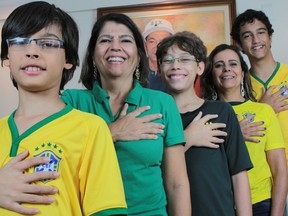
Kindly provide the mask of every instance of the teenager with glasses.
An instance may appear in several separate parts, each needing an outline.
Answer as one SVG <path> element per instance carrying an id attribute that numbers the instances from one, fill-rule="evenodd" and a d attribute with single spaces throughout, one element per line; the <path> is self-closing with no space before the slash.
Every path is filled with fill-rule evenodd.
<path id="1" fill-rule="evenodd" d="M 75 69 L 79 65 L 78 50 L 78 28 L 73 19 L 66 13 L 53 5 L 43 2 L 32 2 L 16 8 L 8 17 L 3 26 L 2 33 L 1 56 L 2 64 L 9 68 L 13 82 L 18 91 L 19 99 L 18 106 L 12 114 L 0 120 L 0 144 L 1 148 L 0 159 L 0 215 L 6 216 L 19 215 L 16 211 L 22 214 L 29 215 L 36 214 L 43 215 L 127 215 L 127 209 L 123 185 L 117 158 L 109 128 L 103 119 L 97 116 L 79 111 L 64 103 L 59 96 L 59 92 L 72 77 Z"/>
<path id="2" fill-rule="evenodd" d="M 158 61 L 158 66 L 160 75 L 167 85 L 168 91 L 173 97 L 181 114 L 184 130 L 188 125 L 194 126 L 190 134 L 186 133 L 184 138 L 193 137 L 197 139 L 198 146 L 187 146 L 185 154 L 188 177 L 189 177 L 192 208 L 192 216 L 198 216 L 210 215 L 217 216 L 252 216 L 251 201 L 247 172 L 252 166 L 242 135 L 238 121 L 234 112 L 230 105 L 224 102 L 218 101 L 211 101 L 205 100 L 196 95 L 194 88 L 194 80 L 203 73 L 206 61 L 206 48 L 200 38 L 191 32 L 179 32 L 163 40 L 158 46 L 156 54 Z M 221 144 L 213 148 L 207 148 L 211 143 L 215 144 L 220 142 Z M 200 118 L 201 114 L 205 115 L 201 121 L 194 121 Z"/>

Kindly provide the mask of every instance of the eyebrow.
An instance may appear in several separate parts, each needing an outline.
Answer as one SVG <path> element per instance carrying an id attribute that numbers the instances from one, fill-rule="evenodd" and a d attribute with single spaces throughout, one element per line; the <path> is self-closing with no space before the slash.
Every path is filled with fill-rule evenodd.
<path id="1" fill-rule="evenodd" d="M 106 34 L 102 34 L 104 35 L 101 35 L 97 38 L 107 37 L 112 39 L 113 38 L 115 37 L 112 35 Z M 124 35 L 120 35 L 119 38 L 122 38 L 129 37 L 133 39 L 135 38 L 131 35 L 127 34 L 122 34 Z"/>
<path id="2" fill-rule="evenodd" d="M 40 37 L 54 37 L 58 39 L 60 39 L 60 37 L 52 33 L 47 32 Z"/>

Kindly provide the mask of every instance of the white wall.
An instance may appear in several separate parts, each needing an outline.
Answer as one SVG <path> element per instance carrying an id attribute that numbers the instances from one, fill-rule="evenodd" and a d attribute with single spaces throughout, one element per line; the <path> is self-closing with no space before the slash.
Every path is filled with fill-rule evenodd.
<path id="1" fill-rule="evenodd" d="M 288 5 L 288 0 L 277 0 L 277 4 L 272 0 L 236 0 L 236 6 L 237 14 L 241 13 L 247 9 L 250 8 L 264 11 L 268 16 L 272 24 L 275 31 L 273 37 L 272 51 L 273 51 L 275 57 L 278 61 L 288 63 L 288 42 L 287 38 L 288 34 L 288 29 L 285 24 L 288 19 L 288 15 L 287 11 Z M 97 8 L 102 7 L 116 6 L 123 5 L 152 3 L 156 0 L 133 0 L 133 4 L 130 0 L 120 0 L 122 1 L 114 0 L 68 0 L 46 0 L 51 3 L 52 3 L 66 11 L 74 18 L 78 25 L 80 30 L 80 43 L 79 52 L 81 60 L 85 49 L 87 45 L 91 29 L 96 17 Z M 0 118 L 10 114 L 17 106 L 17 90 L 12 85 L 8 69 L 0 67 Z M 11 12 L 15 8 L 20 5 L 32 1 L 24 0 L 1 0 L 0 5 L 0 29 L 5 19 Z M 81 65 L 75 72 L 75 75 L 71 82 L 65 88 L 83 88 L 78 82 L 79 77 Z"/>

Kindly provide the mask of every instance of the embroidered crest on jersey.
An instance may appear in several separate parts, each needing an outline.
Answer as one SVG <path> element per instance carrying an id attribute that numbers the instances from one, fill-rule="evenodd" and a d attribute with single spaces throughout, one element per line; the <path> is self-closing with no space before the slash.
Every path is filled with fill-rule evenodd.
<path id="1" fill-rule="evenodd" d="M 34 168 L 34 172 L 45 172 L 58 171 L 60 166 L 60 161 L 61 163 L 62 158 L 58 156 L 55 152 L 60 153 L 61 155 L 62 151 L 60 148 L 59 150 L 57 145 L 53 145 L 50 143 L 46 144 L 42 144 L 41 146 L 36 148 L 35 151 L 42 151 L 38 154 L 33 156 L 36 157 L 46 157 L 50 158 L 50 161 L 48 163 L 39 165 Z M 42 180 L 43 183 L 46 183 L 52 180 L 47 179 L 46 180 Z M 50 146 L 50 149 L 44 149 L 48 147 L 49 148 Z"/>
<path id="2" fill-rule="evenodd" d="M 279 90 L 281 90 L 286 87 L 288 86 L 288 85 L 287 81 L 284 81 L 283 83 L 282 81 L 279 87 Z M 283 96 L 287 94 L 288 94 L 288 90 L 286 90 L 282 93 L 280 94 Z"/>
<path id="3" fill-rule="evenodd" d="M 251 116 L 252 115 L 256 116 L 254 115 L 256 114 L 249 111 L 242 113 L 243 118 L 246 119 L 244 118 Z M 254 117 L 250 118 L 252 119 L 249 119 L 248 123 L 250 123 L 254 121 Z"/>

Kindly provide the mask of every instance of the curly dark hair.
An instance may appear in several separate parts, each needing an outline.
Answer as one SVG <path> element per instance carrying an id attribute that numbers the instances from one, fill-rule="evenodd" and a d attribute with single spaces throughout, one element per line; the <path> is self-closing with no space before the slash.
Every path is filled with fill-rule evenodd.
<path id="1" fill-rule="evenodd" d="M 231 32 L 230 34 L 233 40 L 237 43 L 241 45 L 240 36 L 240 28 L 247 23 L 253 23 L 255 19 L 256 19 L 262 22 L 266 27 L 268 31 L 269 36 L 271 36 L 272 35 L 274 31 L 270 22 L 269 19 L 264 12 L 251 9 L 249 9 L 244 12 L 238 15 L 235 19 L 233 23 Z"/>
<path id="2" fill-rule="evenodd" d="M 252 101 L 256 101 L 255 97 L 255 93 L 253 90 L 249 73 L 248 67 L 241 54 L 237 47 L 230 45 L 225 44 L 221 44 L 212 50 L 212 51 L 209 56 L 207 62 L 204 72 L 200 78 L 200 84 L 202 91 L 202 95 L 203 95 L 205 99 L 212 99 L 212 94 L 216 91 L 217 94 L 217 89 L 216 89 L 214 84 L 212 72 L 213 70 L 213 62 L 216 55 L 222 51 L 229 49 L 230 50 L 234 51 L 238 56 L 240 60 L 242 70 L 244 71 L 244 77 L 243 81 L 245 93 L 244 99 L 249 99 Z"/>

